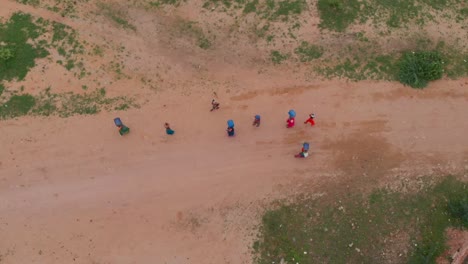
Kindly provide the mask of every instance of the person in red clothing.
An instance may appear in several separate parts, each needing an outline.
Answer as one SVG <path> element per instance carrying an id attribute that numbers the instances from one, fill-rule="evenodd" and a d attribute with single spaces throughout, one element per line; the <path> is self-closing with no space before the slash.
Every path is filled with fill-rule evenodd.
<path id="1" fill-rule="evenodd" d="M 287 128 L 291 128 L 294 127 L 295 123 L 295 118 L 289 117 L 291 118 L 288 118 L 286 122 L 287 122 Z"/>
<path id="2" fill-rule="evenodd" d="M 310 114 L 308 119 L 303 123 L 305 124 L 310 123 L 312 127 L 313 126 L 315 125 L 314 117 L 315 119 L 315 114 L 313 113 L 311 114 Z"/>

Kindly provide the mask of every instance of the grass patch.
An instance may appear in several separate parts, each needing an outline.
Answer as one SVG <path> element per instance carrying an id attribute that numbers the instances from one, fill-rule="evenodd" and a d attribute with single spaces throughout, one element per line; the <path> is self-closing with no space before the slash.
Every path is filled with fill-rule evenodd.
<path id="1" fill-rule="evenodd" d="M 456 45 L 448 45 L 441 41 L 437 44 L 436 49 L 438 52 L 442 54 L 444 63 L 444 70 L 447 77 L 454 79 L 461 77 L 468 76 L 468 52 L 464 52 L 459 49 Z"/>
<path id="2" fill-rule="evenodd" d="M 319 46 L 311 44 L 305 41 L 302 41 L 300 45 L 294 51 L 297 56 L 298 56 L 300 61 L 303 62 L 308 62 L 321 57 L 323 53 L 323 49 Z"/>
<path id="3" fill-rule="evenodd" d="M 279 17 L 283 17 L 283 20 L 287 20 L 290 15 L 300 15 L 302 12 L 306 7 L 306 2 L 303 0 L 284 0 L 278 2 L 278 8 L 272 13 L 270 17 L 271 19 L 275 19 Z"/>
<path id="4" fill-rule="evenodd" d="M 317 6 L 318 10 L 321 20 L 319 25 L 321 28 L 325 28 L 336 31 L 341 32 L 345 30 L 350 24 L 352 24 L 359 15 L 360 7 L 360 2 L 357 0 L 318 0 Z"/>
<path id="5" fill-rule="evenodd" d="M 387 54 L 385 55 L 370 55 L 366 57 L 354 56 L 356 57 L 346 58 L 340 62 L 334 63 L 328 66 L 316 66 L 314 69 L 318 74 L 330 79 L 335 77 L 342 78 L 346 78 L 350 80 L 356 81 L 368 79 L 377 80 L 395 80 L 398 70 L 396 63 L 398 55 L 392 54 Z"/>
<path id="6" fill-rule="evenodd" d="M 467 19 L 468 17 L 468 7 L 464 7 L 466 8 L 461 8 L 459 11 L 459 13 L 462 19 Z"/>
<path id="7" fill-rule="evenodd" d="M 270 57 L 271 61 L 275 64 L 281 64 L 281 63 L 289 58 L 289 55 L 287 54 L 283 54 L 280 52 L 276 50 L 272 51 L 271 50 Z"/>
<path id="8" fill-rule="evenodd" d="M 98 113 L 103 110 L 126 110 L 138 106 L 133 99 L 122 97 L 107 97 L 105 89 L 102 88 L 86 94 L 64 93 L 59 94 L 51 93 L 49 87 L 38 95 L 34 96 L 27 94 L 18 95 L 14 94 L 5 102 L 0 105 L 0 119 L 7 119 L 27 115 L 34 115 L 43 116 L 56 115 L 62 117 L 68 117 L 74 115 L 89 115 Z"/>
<path id="9" fill-rule="evenodd" d="M 371 18 L 373 24 L 380 26 L 380 22 L 384 22 L 390 28 L 406 27 L 409 23 L 414 22 L 421 25 L 427 21 L 436 19 L 432 13 L 437 13 L 447 15 L 460 13 L 458 9 L 461 3 L 461 0 L 401 0 L 397 1 L 379 0 L 357 1 L 359 0 L 318 0 L 317 6 L 321 20 L 320 27 L 335 31 L 342 32 L 350 25 L 356 22 L 364 23 Z M 459 23 L 463 20 L 462 15 L 460 15 Z"/>
<path id="10" fill-rule="evenodd" d="M 255 1 L 248 2 L 245 6 L 243 10 L 243 13 L 246 14 L 256 12 L 257 8 L 257 6 L 259 2 L 258 0 L 253 0 Z"/>
<path id="11" fill-rule="evenodd" d="M 159 7 L 165 5 L 179 6 L 181 4 L 182 0 L 159 0 L 157 1 L 153 1 L 149 2 L 150 6 Z"/>
<path id="12" fill-rule="evenodd" d="M 401 253 L 397 262 L 422 263 L 434 263 L 435 259 L 445 250 L 445 228 L 452 226 L 466 228 L 465 222 L 468 204 L 468 186 L 451 177 L 448 177 L 434 186 L 426 186 L 416 193 L 405 193 L 393 192 L 385 189 L 377 190 L 368 196 L 357 194 L 340 194 L 335 197 L 302 200 L 267 211 L 262 218 L 259 239 L 254 243 L 255 263 L 262 264 L 279 263 L 283 261 L 287 263 L 395 263 L 394 259 L 386 259 L 383 253 L 395 246 Z M 392 243 L 393 240 L 398 240 L 399 244 Z"/>
<path id="13" fill-rule="evenodd" d="M 290 20 L 290 17 L 295 17 L 299 15 L 308 8 L 307 2 L 304 0 L 281 0 L 283 1 L 267 0 L 263 1 L 257 0 L 236 0 L 232 1 L 228 0 L 209 0 L 203 3 L 203 7 L 207 9 L 212 9 L 221 6 L 225 7 L 221 11 L 227 11 L 232 8 L 241 9 L 243 14 L 247 14 L 254 13 L 259 16 L 263 19 L 270 20 L 279 20 L 286 21 Z"/>
<path id="14" fill-rule="evenodd" d="M 2 95 L 5 89 L 4 85 L 2 84 L 4 83 L 0 83 L 0 97 Z"/>
<path id="15" fill-rule="evenodd" d="M 29 5 L 36 7 L 40 5 L 40 0 L 15 0 L 19 3 Z"/>
<path id="16" fill-rule="evenodd" d="M 428 82 L 436 80 L 442 78 L 444 70 L 442 56 L 439 52 L 435 51 L 419 51 L 415 52 L 407 52 L 403 54 L 399 62 L 399 66 L 400 70 L 398 76 L 398 80 L 402 83 L 410 86 L 414 88 L 423 88 L 427 86 Z"/>
<path id="17" fill-rule="evenodd" d="M 0 107 L 0 116 L 2 119 L 11 118 L 22 116 L 27 114 L 34 106 L 36 102 L 35 99 L 32 95 L 26 94 L 22 94 L 24 95 L 14 95 L 6 102 L 2 105 Z"/>
<path id="18" fill-rule="evenodd" d="M 32 18 L 29 14 L 19 13 L 14 13 L 5 24 L 0 24 L 0 52 L 1 56 L 0 61 L 0 81 L 5 80 L 12 80 L 14 79 L 23 80 L 27 74 L 29 70 L 35 66 L 35 60 L 38 58 L 44 58 L 49 54 L 39 43 L 35 42 L 42 32 L 42 28 L 33 23 Z"/>

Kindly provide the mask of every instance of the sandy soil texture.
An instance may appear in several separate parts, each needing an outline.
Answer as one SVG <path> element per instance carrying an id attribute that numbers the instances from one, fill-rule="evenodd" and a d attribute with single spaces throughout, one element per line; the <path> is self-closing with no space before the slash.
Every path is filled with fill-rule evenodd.
<path id="1" fill-rule="evenodd" d="M 251 246 L 262 212 L 271 201 L 304 192 L 321 193 L 328 191 L 320 187 L 332 182 L 361 191 L 422 175 L 460 174 L 467 178 L 468 164 L 467 110 L 468 100 L 468 79 L 436 81 L 424 90 L 412 90 L 397 83 L 372 81 L 350 82 L 340 80 L 324 81 L 299 79 L 287 65 L 256 68 L 262 60 L 250 46 L 234 53 L 216 50 L 210 55 L 182 49 L 188 45 L 183 39 L 171 43 L 164 28 L 179 22 L 163 15 L 153 19 L 147 11 L 135 10 L 129 12 L 138 31 L 131 34 L 116 28 L 102 18 L 81 10 L 79 18 L 71 19 L 46 10 L 20 5 L 14 1 L 0 0 L 0 16 L 7 16 L 19 10 L 69 25 L 79 31 L 84 40 L 101 45 L 123 43 L 126 52 L 124 73 L 133 78 L 113 79 L 101 67 L 117 53 L 113 48 L 106 49 L 103 58 L 90 57 L 86 64 L 107 85 L 109 95 L 133 95 L 141 102 L 143 107 L 122 112 L 102 112 L 93 116 L 54 117 L 25 117 L 0 122 L 0 263 L 61 263 L 112 264 L 145 263 L 190 264 L 251 263 Z M 91 79 L 78 80 L 44 60 L 38 60 L 38 66 L 20 84 L 33 94 L 52 82 L 54 91 L 78 91 L 83 83 L 94 85 Z M 130 134 L 120 138 L 113 121 L 118 115 L 131 130 Z M 295 109 L 298 114 L 296 128 L 285 129 L 288 109 Z M 294 159 L 304 140 L 312 144 L 308 159 Z M 236 137 L 228 138 L 225 131 L 228 118 L 236 122 Z M 317 115 L 315 127 L 302 124 L 312 111 Z M 163 124 L 168 121 L 176 132 L 172 137 L 165 134 Z M 212 97 L 221 103 L 220 110 L 209 112 Z M 251 125 L 255 114 L 262 115 L 262 124 L 258 128 Z M 142 83 L 142 78 L 152 78 L 152 84 Z M 179 15 L 184 17 L 194 15 L 188 11 Z M 250 60 L 239 57 L 242 51 Z"/>

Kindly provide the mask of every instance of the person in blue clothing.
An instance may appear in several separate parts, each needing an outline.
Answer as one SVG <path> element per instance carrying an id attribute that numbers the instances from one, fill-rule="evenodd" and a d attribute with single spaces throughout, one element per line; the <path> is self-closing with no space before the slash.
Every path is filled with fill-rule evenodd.
<path id="1" fill-rule="evenodd" d="M 235 134 L 234 127 L 234 121 L 232 120 L 228 120 L 227 123 L 228 126 L 227 131 L 229 137 L 235 136 L 233 135 Z"/>
<path id="2" fill-rule="evenodd" d="M 175 131 L 171 129 L 169 123 L 166 122 L 164 125 L 164 126 L 166 130 L 166 132 L 168 135 L 172 135 L 176 132 Z"/>
<path id="3" fill-rule="evenodd" d="M 255 115 L 254 119 L 253 126 L 259 127 L 260 125 L 260 115 Z"/>

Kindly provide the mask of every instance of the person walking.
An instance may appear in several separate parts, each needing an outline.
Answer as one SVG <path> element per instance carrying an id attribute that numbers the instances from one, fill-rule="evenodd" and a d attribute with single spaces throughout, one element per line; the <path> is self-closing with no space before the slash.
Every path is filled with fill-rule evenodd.
<path id="1" fill-rule="evenodd" d="M 295 118 L 291 118 L 291 117 L 286 120 L 287 124 L 287 128 L 291 128 L 294 127 L 295 123 Z"/>
<path id="2" fill-rule="evenodd" d="M 228 120 L 227 123 L 228 126 L 227 131 L 228 136 L 231 137 L 235 135 L 234 124 L 233 120 Z"/>
<path id="3" fill-rule="evenodd" d="M 289 109 L 288 115 L 289 113 L 289 118 L 286 120 L 287 124 L 287 128 L 291 128 L 294 127 L 295 123 L 296 112 L 295 111 L 291 109 L 290 111 Z"/>
<path id="4" fill-rule="evenodd" d="M 122 123 L 121 119 L 117 117 L 117 118 L 114 119 L 114 122 L 118 129 L 120 136 L 122 136 L 129 133 L 130 131 L 130 129 Z"/>

